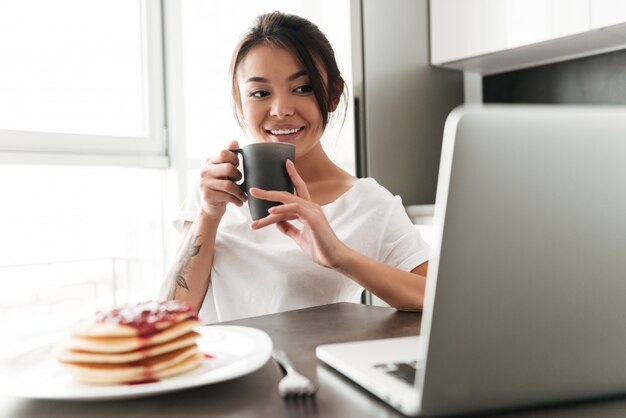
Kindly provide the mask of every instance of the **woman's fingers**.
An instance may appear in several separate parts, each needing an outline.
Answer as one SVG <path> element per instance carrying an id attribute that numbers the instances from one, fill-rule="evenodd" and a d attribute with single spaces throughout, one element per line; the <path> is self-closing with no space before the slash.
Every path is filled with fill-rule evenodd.
<path id="1" fill-rule="evenodd" d="M 302 198 L 306 200 L 311 200 L 306 184 L 297 171 L 294 164 L 291 160 L 287 160 L 286 167 L 289 175 L 293 184 L 297 195 Z"/>
<path id="2" fill-rule="evenodd" d="M 200 184 L 203 199 L 209 202 L 216 202 L 220 201 L 223 202 L 230 201 L 237 204 L 241 203 L 247 200 L 247 198 L 242 190 L 233 182 L 229 180 L 209 178 L 207 179 L 203 179 Z M 232 197 L 232 199 L 229 197 L 228 199 L 221 195 L 222 193 Z"/>
<path id="3" fill-rule="evenodd" d="M 259 229 L 275 223 L 284 232 L 288 230 L 293 232 L 294 231 L 299 233 L 299 230 L 290 224 L 290 227 L 281 224 L 289 222 L 286 221 L 299 220 L 304 223 L 308 223 L 310 220 L 305 213 L 307 209 L 298 203 L 291 203 L 272 207 L 268 210 L 270 214 L 266 217 L 256 221 L 251 224 L 251 229 Z"/>
<path id="4" fill-rule="evenodd" d="M 239 166 L 239 159 L 236 153 L 233 152 L 228 149 L 223 149 L 213 156 L 208 159 L 207 162 L 209 164 L 214 164 L 229 163 L 235 166 Z M 233 143 L 237 143 L 234 140 Z"/>
<path id="5" fill-rule="evenodd" d="M 300 230 L 294 226 L 289 222 L 283 221 L 284 222 L 279 222 L 276 224 L 279 230 L 284 234 L 288 236 L 293 239 L 296 239 L 300 232 Z"/>
<path id="6" fill-rule="evenodd" d="M 238 141 L 232 140 L 228 145 L 227 149 L 222 149 L 216 154 L 206 159 L 205 163 L 208 165 L 213 164 L 229 163 L 235 166 L 239 166 L 239 159 L 236 153 L 230 151 L 239 147 Z"/>
<path id="7" fill-rule="evenodd" d="M 232 152 L 231 149 L 238 148 L 238 142 L 235 139 L 228 144 L 228 149 L 224 149 L 215 155 L 207 159 L 205 164 L 200 173 L 200 190 L 202 198 L 202 208 L 208 214 L 222 216 L 228 203 L 232 203 L 238 206 L 242 206 L 247 199 L 246 195 L 238 186 L 234 181 L 239 181 L 242 177 L 242 173 L 236 168 L 239 164 L 239 159 L 236 153 Z"/>
<path id="8" fill-rule="evenodd" d="M 301 216 L 301 206 L 296 203 L 290 203 L 288 204 L 284 204 L 272 207 L 268 209 L 270 214 L 282 215 L 291 213 L 295 216 Z"/>
<path id="9" fill-rule="evenodd" d="M 290 214 L 271 214 L 263 218 L 252 222 L 249 226 L 253 229 L 260 229 L 270 225 L 275 224 L 285 221 L 299 219 L 296 215 Z"/>
<path id="10" fill-rule="evenodd" d="M 225 205 L 228 203 L 232 203 L 239 207 L 243 206 L 243 200 L 233 194 L 224 191 L 216 190 L 211 190 L 205 194 L 205 198 L 204 201 L 211 205 Z"/>
<path id="11" fill-rule="evenodd" d="M 247 197 L 243 190 L 236 184 L 232 181 L 228 180 L 221 180 L 223 187 L 223 189 L 227 191 L 236 197 L 243 201 L 247 201 Z"/>
<path id="12" fill-rule="evenodd" d="M 245 194 L 233 181 L 229 180 L 214 180 L 212 187 L 214 190 L 226 192 L 242 202 L 248 200 Z"/>
<path id="13" fill-rule="evenodd" d="M 208 175 L 209 177 L 216 178 L 227 179 L 235 181 L 241 180 L 242 174 L 233 164 L 229 163 L 221 163 L 217 164 L 210 164 L 204 168 L 201 172 L 201 176 Z"/>
<path id="14" fill-rule="evenodd" d="M 265 200 L 276 202 L 287 203 L 295 202 L 298 198 L 292 194 L 288 192 L 282 191 L 272 191 L 255 188 L 250 188 L 250 194 L 255 197 L 260 199 Z"/>

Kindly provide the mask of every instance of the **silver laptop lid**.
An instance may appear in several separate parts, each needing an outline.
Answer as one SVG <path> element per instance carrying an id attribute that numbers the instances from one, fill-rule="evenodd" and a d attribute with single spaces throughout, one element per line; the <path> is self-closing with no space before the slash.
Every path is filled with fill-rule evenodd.
<path id="1" fill-rule="evenodd" d="M 626 392 L 626 107 L 485 106 L 456 109 L 446 123 L 435 214 L 437 225 L 443 226 L 439 256 L 431 261 L 427 285 L 422 332 L 430 337 L 423 387 L 422 412 L 426 414 L 464 412 L 542 403 Z"/>

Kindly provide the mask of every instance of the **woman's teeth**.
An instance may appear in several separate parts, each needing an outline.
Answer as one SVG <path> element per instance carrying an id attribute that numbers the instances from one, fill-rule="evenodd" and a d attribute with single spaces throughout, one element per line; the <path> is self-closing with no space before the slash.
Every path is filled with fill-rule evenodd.
<path id="1" fill-rule="evenodd" d="M 293 129 L 288 129 L 282 130 L 284 129 L 274 130 L 269 130 L 269 132 L 273 135 L 284 135 L 293 134 L 300 131 L 303 128 L 297 128 Z"/>

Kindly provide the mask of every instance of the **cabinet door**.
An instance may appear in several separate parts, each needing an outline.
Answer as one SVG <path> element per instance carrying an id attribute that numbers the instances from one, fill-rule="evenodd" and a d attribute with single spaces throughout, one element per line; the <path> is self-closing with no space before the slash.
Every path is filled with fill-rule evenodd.
<path id="1" fill-rule="evenodd" d="M 591 29 L 596 29 L 626 22 L 626 1 L 622 0 L 591 0 Z"/>
<path id="2" fill-rule="evenodd" d="M 431 33 L 431 62 L 435 65 L 482 55 L 588 31 L 590 27 L 590 0 L 430 0 Z"/>

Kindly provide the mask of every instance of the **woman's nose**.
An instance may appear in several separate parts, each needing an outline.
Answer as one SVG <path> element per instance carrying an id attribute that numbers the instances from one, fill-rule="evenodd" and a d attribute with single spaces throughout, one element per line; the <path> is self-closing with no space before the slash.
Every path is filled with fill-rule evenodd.
<path id="1" fill-rule="evenodd" d="M 294 113 L 294 108 L 293 103 L 291 99 L 288 95 L 284 95 L 274 94 L 271 109 L 271 116 L 282 118 L 293 115 Z"/>

